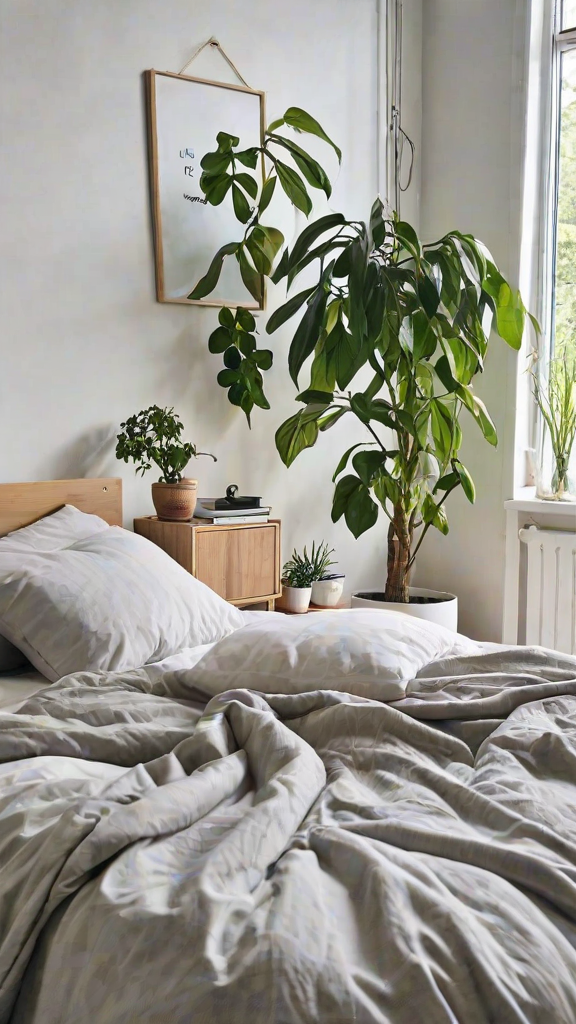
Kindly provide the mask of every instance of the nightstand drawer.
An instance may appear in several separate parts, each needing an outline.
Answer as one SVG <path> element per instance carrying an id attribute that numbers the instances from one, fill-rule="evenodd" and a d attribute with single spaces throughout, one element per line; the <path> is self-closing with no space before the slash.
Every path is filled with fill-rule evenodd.
<path id="1" fill-rule="evenodd" d="M 197 528 L 195 543 L 195 558 L 194 575 L 228 601 L 237 602 L 265 598 L 279 591 L 279 559 L 277 555 L 277 524 L 272 523 L 251 527 L 225 529 L 204 527 Z"/>
<path id="2" fill-rule="evenodd" d="M 193 575 L 229 602 L 238 605 L 266 602 L 269 608 L 273 608 L 274 599 L 280 595 L 281 558 L 280 539 L 280 521 L 274 520 L 267 523 L 230 525 L 205 525 L 163 522 L 154 517 L 141 517 L 134 520 L 135 531 L 158 545 Z"/>

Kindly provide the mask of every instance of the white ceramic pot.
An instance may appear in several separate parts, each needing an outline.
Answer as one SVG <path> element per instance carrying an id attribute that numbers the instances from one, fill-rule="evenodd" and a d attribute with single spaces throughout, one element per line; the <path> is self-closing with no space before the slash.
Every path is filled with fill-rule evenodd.
<path id="1" fill-rule="evenodd" d="M 364 607 L 401 612 L 441 625 L 456 632 L 458 625 L 458 598 L 451 594 L 421 588 L 409 587 L 410 604 L 403 604 L 374 599 L 372 595 L 379 592 L 375 590 L 366 590 L 353 594 L 351 600 L 351 607 Z M 420 603 L 417 598 L 429 598 L 428 602 Z"/>
<path id="2" fill-rule="evenodd" d="M 312 587 L 304 588 L 295 588 L 282 584 L 282 605 L 285 610 L 294 613 L 304 613 L 308 611 L 312 591 Z"/>
<path id="3" fill-rule="evenodd" d="M 342 596 L 344 583 L 344 577 L 316 581 L 312 584 L 311 597 L 312 604 L 324 607 L 333 607 L 337 606 Z"/>

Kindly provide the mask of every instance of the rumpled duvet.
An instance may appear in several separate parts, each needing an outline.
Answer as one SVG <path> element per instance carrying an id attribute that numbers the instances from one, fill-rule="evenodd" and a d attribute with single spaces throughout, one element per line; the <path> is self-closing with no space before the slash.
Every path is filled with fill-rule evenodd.
<path id="1" fill-rule="evenodd" d="M 576 659 L 546 651 L 492 646 L 466 657 L 451 657 L 422 669 L 402 700 L 389 704 L 328 690 L 289 696 L 231 689 L 207 702 L 194 685 L 194 670 L 70 676 L 27 702 L 17 713 L 0 717 L 0 1021 L 15 1024 L 501 1024 L 576 1024 Z"/>

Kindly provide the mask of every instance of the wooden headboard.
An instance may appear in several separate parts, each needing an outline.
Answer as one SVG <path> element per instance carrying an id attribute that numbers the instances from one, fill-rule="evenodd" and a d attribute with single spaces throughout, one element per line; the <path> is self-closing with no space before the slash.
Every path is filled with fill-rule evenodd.
<path id="1" fill-rule="evenodd" d="M 0 536 L 4 536 L 11 531 L 28 525 L 68 504 L 72 505 L 84 512 L 98 515 L 111 525 L 122 526 L 122 481 L 117 478 L 86 478 L 80 479 L 0 484 Z"/>

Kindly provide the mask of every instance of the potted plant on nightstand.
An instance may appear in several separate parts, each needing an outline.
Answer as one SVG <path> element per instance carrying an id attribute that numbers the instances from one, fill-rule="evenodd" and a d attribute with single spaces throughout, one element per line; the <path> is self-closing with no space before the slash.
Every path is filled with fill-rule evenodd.
<path id="1" fill-rule="evenodd" d="M 152 499 L 159 519 L 170 521 L 187 521 L 193 517 L 197 498 L 197 480 L 183 477 L 183 472 L 191 459 L 203 455 L 217 461 L 215 456 L 209 453 L 199 452 L 191 442 L 184 442 L 181 437 L 184 426 L 172 408 L 161 408 L 155 405 L 130 417 L 120 425 L 123 430 L 117 436 L 116 457 L 127 463 L 131 459 L 136 465 L 136 473 L 145 474 L 154 464 L 162 471 L 159 481 L 152 484 Z"/>

